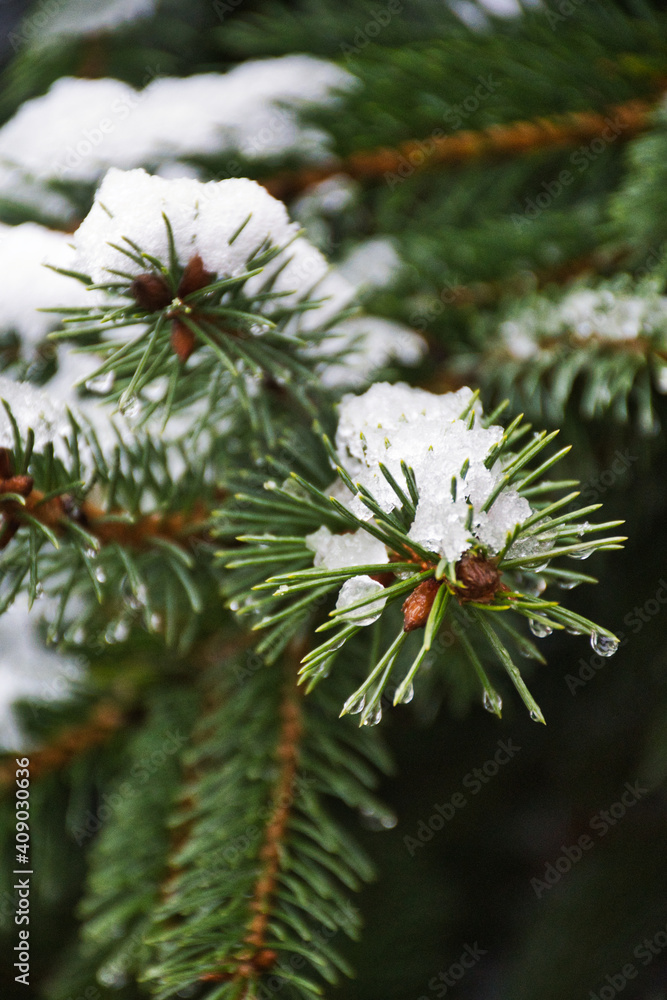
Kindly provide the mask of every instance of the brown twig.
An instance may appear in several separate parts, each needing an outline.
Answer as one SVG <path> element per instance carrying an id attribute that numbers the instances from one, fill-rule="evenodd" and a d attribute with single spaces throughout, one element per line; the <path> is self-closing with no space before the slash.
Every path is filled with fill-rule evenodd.
<path id="1" fill-rule="evenodd" d="M 23 755 L 30 757 L 30 777 L 34 780 L 54 771 L 67 767 L 73 760 L 92 749 L 108 742 L 127 720 L 129 712 L 116 702 L 106 699 L 96 704 L 84 722 L 69 726 L 58 732 L 50 744 L 40 749 L 27 752 Z M 0 763 L 0 791 L 5 791 L 14 784 L 16 765 L 14 753 L 10 759 L 6 757 Z"/>
<path id="2" fill-rule="evenodd" d="M 262 863 L 249 906 L 252 915 L 248 925 L 241 950 L 231 958 L 234 971 L 229 971 L 230 959 L 226 963 L 225 971 L 212 971 L 202 975 L 199 981 L 214 982 L 234 980 L 248 984 L 274 965 L 278 957 L 277 952 L 266 946 L 266 935 L 277 884 L 282 849 L 293 804 L 301 738 L 303 731 L 300 703 L 300 692 L 290 675 L 286 683 L 280 707 L 281 727 L 275 755 L 279 765 L 279 772 L 273 793 L 271 812 L 264 833 L 264 841 L 259 854 Z"/>
<path id="3" fill-rule="evenodd" d="M 129 548 L 146 549 L 154 539 L 163 539 L 185 547 L 206 537 L 207 511 L 202 503 L 196 504 L 190 513 L 178 512 L 170 514 L 155 513 L 143 515 L 130 523 L 117 518 L 121 511 L 107 512 L 88 500 L 78 504 L 67 493 L 45 500 L 45 493 L 32 488 L 32 480 L 28 476 L 14 477 L 0 481 L 0 512 L 4 521 L 4 530 L 0 538 L 0 548 L 4 548 L 16 532 L 27 514 L 34 518 L 58 535 L 64 534 L 69 521 L 77 523 L 104 545 L 116 543 Z M 25 497 L 24 505 L 13 499 L 3 499 L 2 493 L 20 493 Z M 30 484 L 22 482 L 17 485 L 18 480 L 30 480 Z"/>
<path id="4" fill-rule="evenodd" d="M 608 108 L 607 113 L 589 112 L 576 112 L 493 126 L 478 131 L 466 130 L 450 136 L 432 136 L 422 140 L 411 140 L 400 145 L 397 149 L 383 148 L 352 154 L 345 159 L 332 160 L 320 166 L 280 173 L 261 182 L 271 194 L 284 200 L 294 197 L 312 185 L 341 173 L 359 180 L 377 180 L 393 174 L 412 173 L 416 170 L 437 166 L 455 166 L 488 158 L 506 158 L 544 150 L 564 148 L 596 138 L 610 126 L 611 118 L 618 140 L 628 140 L 648 127 L 654 103 L 644 100 L 634 99 Z"/>

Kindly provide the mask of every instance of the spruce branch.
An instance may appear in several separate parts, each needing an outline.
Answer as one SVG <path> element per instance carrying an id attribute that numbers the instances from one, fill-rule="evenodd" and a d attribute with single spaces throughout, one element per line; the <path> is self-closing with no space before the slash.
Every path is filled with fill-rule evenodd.
<path id="1" fill-rule="evenodd" d="M 621 275 L 612 280 L 591 286 L 580 284 L 557 296 L 534 293 L 519 301 L 491 322 L 487 318 L 478 323 L 477 340 L 486 344 L 474 363 L 483 382 L 532 412 L 560 422 L 571 399 L 576 396 L 583 416 L 588 420 L 609 413 L 619 422 L 635 421 L 643 433 L 655 433 L 656 425 L 654 395 L 667 389 L 667 298 L 662 295 L 662 282 L 654 278 L 635 281 L 628 275 Z"/>
<path id="2" fill-rule="evenodd" d="M 255 669 L 235 686 L 228 669 L 214 671 L 206 715 L 197 728 L 191 750 L 185 756 L 187 775 L 179 808 L 175 814 L 170 873 L 163 887 L 162 900 L 146 938 L 153 955 L 143 975 L 159 999 L 198 984 L 209 984 L 209 996 L 236 998 L 255 995 L 267 976 L 278 977 L 289 996 L 312 997 L 320 995 L 319 978 L 334 982 L 339 971 L 350 972 L 331 939 L 339 930 L 356 937 L 360 921 L 344 890 L 355 889 L 372 874 L 367 859 L 324 810 L 321 795 L 335 795 L 356 808 L 362 807 L 392 822 L 370 791 L 377 779 L 362 757 L 386 767 L 386 760 L 378 745 L 341 726 L 331 713 L 331 694 L 304 700 L 296 689 L 294 656 L 287 654 L 280 669 Z"/>
<path id="3" fill-rule="evenodd" d="M 412 700 L 413 682 L 447 617 L 456 616 L 456 608 L 471 607 L 477 626 L 463 648 L 483 686 L 485 704 L 498 713 L 500 704 L 478 658 L 475 634 L 489 645 L 517 688 L 534 719 L 544 721 L 495 626 L 509 612 L 527 619 L 537 636 L 562 628 L 589 635 L 595 649 L 611 656 L 619 644 L 614 634 L 528 589 L 537 578 L 568 588 L 593 578 L 552 564 L 561 557 L 585 558 L 594 552 L 619 548 L 625 537 L 605 533 L 622 522 L 591 524 L 585 518 L 600 506 L 573 507 L 579 493 L 551 496 L 571 484 L 546 481 L 543 477 L 569 449 L 541 458 L 556 433 L 534 433 L 522 444 L 527 429 L 517 417 L 504 432 L 482 419 L 485 432 L 492 435 L 481 456 L 475 453 L 475 421 L 481 419 L 473 393 L 458 413 L 452 408 L 452 449 L 466 459 L 451 481 L 451 496 L 441 497 L 443 472 L 431 455 L 441 433 L 419 417 L 400 417 L 401 400 L 409 412 L 426 412 L 428 395 L 403 387 L 376 387 L 359 400 L 347 403 L 350 412 L 368 398 L 368 418 L 361 431 L 361 451 L 338 452 L 323 438 L 339 482 L 325 491 L 294 472 L 282 486 L 266 482 L 263 490 L 276 497 L 274 533 L 237 536 L 244 548 L 219 554 L 231 572 L 236 611 L 255 618 L 254 629 L 269 629 L 267 646 L 306 628 L 333 633 L 304 656 L 300 674 L 310 690 L 331 672 L 341 648 L 370 624 L 392 621 L 389 642 L 372 660 L 367 677 L 346 699 L 342 713 L 358 714 L 361 726 L 379 722 L 384 692 L 393 674 L 403 670 L 393 703 Z M 267 502 L 260 490 L 244 495 L 244 511 L 220 512 L 225 533 L 250 521 Z M 498 503 L 517 511 L 502 542 L 491 543 L 483 527 Z M 405 448 L 425 449 L 416 476 L 392 443 L 393 435 L 407 433 L 414 419 L 416 438 L 405 437 Z M 454 554 L 448 557 L 448 525 L 457 516 L 464 520 Z M 512 625 L 503 630 L 509 643 L 523 652 L 534 648 Z M 323 622 L 319 607 L 334 591 L 340 591 L 337 605 Z M 416 529 L 428 503 L 435 505 L 427 517 L 424 542 Z M 371 398 L 380 400 L 386 392 L 386 413 L 375 416 Z M 421 646 L 412 648 L 409 634 L 424 629 Z M 239 602 L 238 595 L 252 588 L 262 596 Z M 359 449 L 346 425 L 337 435 Z M 402 614 L 400 628 L 390 608 L 400 601 Z M 316 566 L 304 565 L 309 549 L 315 552 Z M 475 482 L 486 482 L 482 499 L 477 499 Z M 390 468 L 375 456 L 385 448 Z M 436 433 L 431 447 L 420 436 Z M 357 463 L 351 476 L 345 469 L 345 462 Z M 441 551 L 434 538 L 444 531 Z M 437 461 L 444 464 L 449 453 L 446 449 Z"/>
<path id="4" fill-rule="evenodd" d="M 142 624 L 153 632 L 162 632 L 168 644 L 185 650 L 197 636 L 203 614 L 218 586 L 213 573 L 209 510 L 222 493 L 206 476 L 208 455 L 201 454 L 178 479 L 173 476 L 167 445 L 146 436 L 120 441 L 111 453 L 104 453 L 92 428 L 85 433 L 70 414 L 70 427 L 34 448 L 35 431 L 28 429 L 25 439 L 10 409 L 7 414 L 14 422 L 14 447 L 0 451 L 0 472 L 6 492 L 0 494 L 0 513 L 3 519 L 2 584 L 0 607 L 7 608 L 21 589 L 27 588 L 31 602 L 45 592 L 52 600 L 48 604 L 49 642 L 69 641 L 77 645 L 94 636 L 105 643 L 129 640 L 134 625 Z"/>

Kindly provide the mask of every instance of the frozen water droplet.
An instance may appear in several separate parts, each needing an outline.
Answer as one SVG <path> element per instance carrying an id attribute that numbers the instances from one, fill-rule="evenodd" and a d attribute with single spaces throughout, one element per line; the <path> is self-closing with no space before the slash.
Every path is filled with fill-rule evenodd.
<path id="1" fill-rule="evenodd" d="M 98 550 L 92 547 L 86 549 L 84 554 L 87 559 L 95 559 L 98 554 Z"/>
<path id="2" fill-rule="evenodd" d="M 403 694 L 398 703 L 401 704 L 409 704 L 413 700 L 414 696 L 414 686 L 411 682 L 405 690 Z"/>
<path id="3" fill-rule="evenodd" d="M 102 584 L 106 582 L 107 578 L 106 572 L 102 567 L 98 567 L 95 571 L 95 576 L 98 582 Z"/>
<path id="4" fill-rule="evenodd" d="M 362 720 L 362 725 L 367 726 L 375 726 L 381 721 L 382 715 L 382 707 L 379 702 L 370 712 L 366 718 Z"/>
<path id="5" fill-rule="evenodd" d="M 580 537 L 591 527 L 588 521 L 584 521 L 578 528 L 577 533 Z"/>
<path id="6" fill-rule="evenodd" d="M 279 586 L 275 593 L 276 596 L 285 594 L 289 591 L 288 585 L 284 584 L 284 585 Z"/>
<path id="7" fill-rule="evenodd" d="M 502 708 L 502 698 L 495 692 L 491 693 L 485 690 L 483 697 L 483 705 L 484 709 L 491 713 L 499 715 Z"/>
<path id="8" fill-rule="evenodd" d="M 365 697 L 366 696 L 362 695 L 355 700 L 349 708 L 348 711 L 349 714 L 357 714 L 363 711 L 365 707 Z"/>
<path id="9" fill-rule="evenodd" d="M 590 639 L 592 648 L 600 655 L 606 657 L 610 657 L 616 652 L 620 645 L 619 640 L 614 637 L 592 631 Z"/>
<path id="10" fill-rule="evenodd" d="M 552 633 L 553 629 L 545 623 L 533 619 L 529 619 L 529 628 L 533 635 L 540 638 L 544 637 Z"/>
<path id="11" fill-rule="evenodd" d="M 92 393 L 101 394 L 107 394 L 113 388 L 115 377 L 113 370 L 88 379 L 85 383 L 85 388 Z"/>

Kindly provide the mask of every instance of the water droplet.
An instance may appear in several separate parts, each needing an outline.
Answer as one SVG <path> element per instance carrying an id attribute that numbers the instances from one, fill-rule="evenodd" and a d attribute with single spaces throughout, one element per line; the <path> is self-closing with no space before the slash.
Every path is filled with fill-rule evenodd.
<path id="1" fill-rule="evenodd" d="M 127 419 L 132 420 L 138 416 L 141 408 L 139 400 L 135 395 L 120 404 L 120 411 Z"/>
<path id="2" fill-rule="evenodd" d="M 88 379 L 85 383 L 85 388 L 92 393 L 101 394 L 107 394 L 113 388 L 115 377 L 113 370 Z"/>
<path id="3" fill-rule="evenodd" d="M 110 644 L 114 644 L 117 640 L 115 634 L 115 627 L 111 624 L 106 630 L 104 634 L 104 639 L 105 643 Z"/>
<path id="4" fill-rule="evenodd" d="M 162 620 L 161 616 L 157 613 L 153 613 L 150 617 L 149 623 L 149 627 L 151 631 L 155 632 L 159 631 L 162 625 Z"/>
<path id="5" fill-rule="evenodd" d="M 373 808 L 361 807 L 360 812 L 363 821 L 363 825 L 368 829 L 376 831 L 384 829 L 393 829 L 397 824 L 397 817 L 393 814 L 387 811 L 379 811 Z"/>
<path id="6" fill-rule="evenodd" d="M 112 988 L 121 987 L 123 983 L 122 977 L 110 969 L 100 969 L 97 974 L 97 980 L 103 987 Z"/>
<path id="7" fill-rule="evenodd" d="M 113 630 L 114 641 L 121 642 L 127 640 L 130 630 L 129 625 L 126 620 L 120 619 Z"/>
<path id="8" fill-rule="evenodd" d="M 362 721 L 361 725 L 368 726 L 375 726 L 381 721 L 382 715 L 382 707 L 379 702 Z"/>
<path id="9" fill-rule="evenodd" d="M 532 566 L 531 568 L 533 572 L 538 573 L 546 569 L 549 565 L 549 559 L 543 563 L 536 565 Z"/>
<path id="10" fill-rule="evenodd" d="M 545 623 L 533 619 L 529 619 L 529 628 L 534 636 L 541 638 L 551 634 L 553 630 L 550 626 Z"/>
<path id="11" fill-rule="evenodd" d="M 558 588 L 563 590 L 568 591 L 573 589 L 580 585 L 581 581 L 579 580 L 560 580 L 557 584 Z"/>
<path id="12" fill-rule="evenodd" d="M 99 550 L 92 547 L 90 547 L 85 550 L 84 554 L 87 559 L 96 559 Z"/>
<path id="13" fill-rule="evenodd" d="M 72 636 L 72 642 L 77 645 L 81 645 L 85 642 L 86 638 L 86 634 L 84 628 L 81 626 L 77 627 Z"/>
<path id="14" fill-rule="evenodd" d="M 95 571 L 95 576 L 98 582 L 102 584 L 106 582 L 107 578 L 107 575 L 105 571 L 102 567 L 98 567 Z"/>
<path id="15" fill-rule="evenodd" d="M 282 595 L 288 592 L 290 590 L 289 589 L 288 585 L 284 584 L 284 585 L 279 586 L 275 593 L 275 596 Z"/>
<path id="16" fill-rule="evenodd" d="M 363 694 L 352 703 L 348 709 L 348 714 L 357 714 L 363 711 L 365 707 L 365 697 Z"/>
<path id="17" fill-rule="evenodd" d="M 588 548 L 590 549 L 585 549 L 575 552 L 570 553 L 570 557 L 574 559 L 581 560 L 585 560 L 589 558 L 594 552 L 594 548 Z"/>
<path id="18" fill-rule="evenodd" d="M 499 716 L 502 709 L 502 698 L 495 692 L 491 693 L 485 690 L 483 697 L 483 706 L 485 710 Z"/>
<path id="19" fill-rule="evenodd" d="M 582 631 L 576 628 L 572 627 L 567 627 L 565 630 L 568 634 L 573 635 L 583 635 Z"/>
<path id="20" fill-rule="evenodd" d="M 56 644 L 60 642 L 61 636 L 58 629 L 52 624 L 47 630 L 46 639 L 47 644 L 51 645 Z"/>
<path id="21" fill-rule="evenodd" d="M 232 600 L 229 605 L 230 609 L 231 610 L 235 612 L 238 611 L 241 606 L 241 602 L 238 600 Z"/>
<path id="22" fill-rule="evenodd" d="M 39 600 L 43 598 L 44 594 L 44 588 L 41 582 L 37 582 L 35 589 L 35 595 L 34 599 Z"/>
<path id="23" fill-rule="evenodd" d="M 533 710 L 531 710 L 529 714 L 532 721 L 537 722 L 542 722 L 543 720 L 541 716 L 537 711 Z"/>
<path id="24" fill-rule="evenodd" d="M 273 490 L 277 488 L 277 483 L 273 480 L 269 480 L 264 483 L 264 488 L 267 490 Z"/>
<path id="25" fill-rule="evenodd" d="M 590 638 L 592 648 L 600 655 L 606 657 L 610 657 L 616 652 L 620 645 L 619 640 L 614 637 L 592 631 Z"/>
<path id="26" fill-rule="evenodd" d="M 402 696 L 399 700 L 398 704 L 409 704 L 413 700 L 414 696 L 414 686 L 411 682 L 405 690 Z"/>

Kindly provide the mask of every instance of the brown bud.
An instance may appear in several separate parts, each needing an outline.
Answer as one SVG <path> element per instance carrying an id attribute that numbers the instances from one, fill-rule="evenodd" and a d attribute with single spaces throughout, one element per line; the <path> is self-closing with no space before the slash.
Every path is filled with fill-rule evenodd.
<path id="1" fill-rule="evenodd" d="M 406 600 L 402 607 L 404 618 L 404 631 L 408 632 L 425 626 L 437 593 L 441 585 L 441 581 L 436 581 L 432 576 L 419 584 Z"/>
<path id="2" fill-rule="evenodd" d="M 130 289 L 131 293 L 140 307 L 149 311 L 157 311 L 163 309 L 172 301 L 173 297 L 165 280 L 157 275 L 147 273 L 138 276 L 131 284 Z"/>
<path id="3" fill-rule="evenodd" d="M 196 345 L 196 339 L 194 334 L 187 325 L 177 318 L 173 320 L 171 331 L 171 345 L 174 351 L 181 361 L 185 362 L 192 353 Z"/>
<path id="4" fill-rule="evenodd" d="M 0 449 L 0 479 L 6 479 L 12 476 L 13 470 L 11 450 L 4 447 Z"/>
<path id="5" fill-rule="evenodd" d="M 33 484 L 33 477 L 28 475 L 15 475 L 0 481 L 0 494 L 14 493 L 26 497 L 32 492 Z"/>
<path id="6" fill-rule="evenodd" d="M 178 297 L 182 298 L 193 292 L 201 289 L 212 282 L 215 277 L 215 273 L 207 271 L 199 254 L 195 254 L 189 261 L 184 271 L 178 286 Z"/>
<path id="7" fill-rule="evenodd" d="M 488 603 L 493 600 L 496 593 L 501 586 L 501 573 L 493 563 L 480 554 L 476 555 L 466 552 L 456 565 L 456 578 L 464 587 L 456 590 L 456 596 L 460 603 L 475 601 L 479 603 Z"/>

